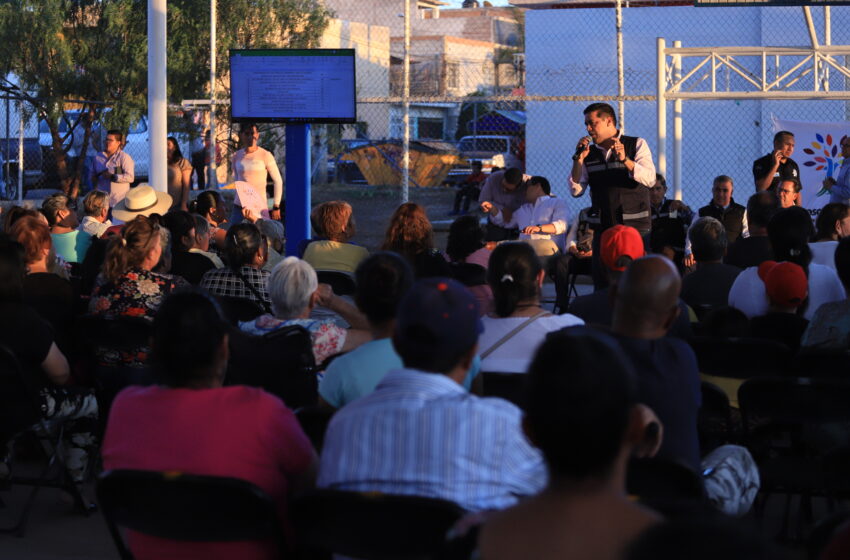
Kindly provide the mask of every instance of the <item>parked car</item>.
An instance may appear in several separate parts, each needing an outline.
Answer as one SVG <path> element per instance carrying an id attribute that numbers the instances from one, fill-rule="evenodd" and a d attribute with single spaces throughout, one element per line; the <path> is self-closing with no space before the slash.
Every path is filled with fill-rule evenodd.
<path id="1" fill-rule="evenodd" d="M 449 172 L 446 183 L 451 184 L 457 184 L 471 173 L 471 165 L 473 161 L 481 161 L 483 173 L 489 174 L 494 168 L 522 167 L 522 161 L 516 156 L 520 140 L 517 136 L 489 135 L 463 136 L 457 144 L 458 151 L 466 163 L 457 166 Z"/>
<path id="2" fill-rule="evenodd" d="M 6 198 L 15 198 L 17 194 L 18 174 L 19 138 L 0 138 L 0 190 Z M 35 188 L 39 187 L 43 177 L 42 165 L 43 167 L 42 151 L 37 138 L 24 138 L 24 162 L 23 179 L 24 187 Z"/>

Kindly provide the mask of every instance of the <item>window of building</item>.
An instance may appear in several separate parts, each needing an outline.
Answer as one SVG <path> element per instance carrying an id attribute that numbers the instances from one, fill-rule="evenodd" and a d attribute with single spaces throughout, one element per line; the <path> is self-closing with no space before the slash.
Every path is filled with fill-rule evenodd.
<path id="1" fill-rule="evenodd" d="M 446 72 L 447 88 L 459 88 L 460 84 L 460 64 L 456 62 L 446 62 Z"/>

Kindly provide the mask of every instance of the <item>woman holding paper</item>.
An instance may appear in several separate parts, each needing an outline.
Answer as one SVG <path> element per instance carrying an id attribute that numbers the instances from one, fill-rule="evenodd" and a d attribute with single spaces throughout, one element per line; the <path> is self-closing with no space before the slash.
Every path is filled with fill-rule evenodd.
<path id="1" fill-rule="evenodd" d="M 257 125 L 253 123 L 243 123 L 239 133 L 241 148 L 233 156 L 233 167 L 237 181 L 244 181 L 252 186 L 259 198 L 266 199 L 266 183 L 270 175 L 274 184 L 273 199 L 273 206 L 269 216 L 275 220 L 280 220 L 280 206 L 283 188 L 283 181 L 273 155 L 258 145 L 259 133 Z M 243 206 L 237 189 L 231 221 L 232 224 L 239 224 L 243 219 Z M 265 208 L 256 208 L 255 210 L 267 209 L 267 204 Z"/>

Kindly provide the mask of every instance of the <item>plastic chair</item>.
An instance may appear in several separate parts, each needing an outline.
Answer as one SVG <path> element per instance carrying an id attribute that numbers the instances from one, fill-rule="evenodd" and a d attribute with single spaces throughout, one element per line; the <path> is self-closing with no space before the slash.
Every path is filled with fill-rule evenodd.
<path id="1" fill-rule="evenodd" d="M 32 487 L 17 521 L 12 526 L 0 528 L 0 533 L 12 533 L 20 537 L 24 536 L 30 511 L 40 488 L 61 488 L 71 495 L 78 510 L 86 515 L 90 514 L 95 508 L 93 504 L 84 498 L 67 469 L 63 458 L 63 422 L 55 420 L 49 421 L 43 419 L 38 398 L 14 354 L 7 347 L 0 345 L 0 450 L 14 447 L 17 441 L 26 437 L 36 440 L 37 444 L 32 447 L 42 453 L 45 465 L 38 476 L 15 476 L 14 465 L 10 465 L 11 471 L 9 478 L 0 480 L 3 488 L 19 485 Z"/>
<path id="2" fill-rule="evenodd" d="M 700 476 L 690 468 L 678 462 L 659 458 L 647 458 L 645 459 L 632 459 L 628 465 L 626 487 L 629 494 L 648 506 L 662 513 L 672 515 L 685 512 L 693 512 L 709 508 L 704 485 Z"/>
<path id="3" fill-rule="evenodd" d="M 786 374 L 792 362 L 793 352 L 786 346 L 776 341 L 754 338 L 728 338 L 696 336 L 691 338 L 689 342 L 697 357 L 700 372 L 704 374 L 741 379 L 759 376 L 772 376 Z"/>
<path id="4" fill-rule="evenodd" d="M 300 545 L 307 551 L 326 552 L 368 560 L 396 560 L 442 558 L 448 531 L 465 512 L 461 507 L 451 501 L 413 496 L 390 495 L 377 492 L 355 492 L 331 490 L 319 490 L 304 496 L 295 503 L 292 516 L 295 523 Z"/>
<path id="5" fill-rule="evenodd" d="M 249 299 L 237 297 L 217 296 L 215 298 L 218 302 L 224 315 L 226 320 L 233 326 L 238 326 L 239 322 L 251 321 L 264 313 L 263 308 L 255 302 Z"/>
<path id="6" fill-rule="evenodd" d="M 760 467 L 762 507 L 770 494 L 781 493 L 787 496 L 782 529 L 782 534 L 787 534 L 789 525 L 790 495 L 801 495 L 798 520 L 811 521 L 811 496 L 833 496 L 833 490 L 829 483 L 829 464 L 840 459 L 840 454 L 831 457 L 822 450 L 816 437 L 822 426 L 850 423 L 850 380 L 782 377 L 765 377 L 747 380 L 740 388 L 738 396 L 741 409 L 745 442 Z M 845 431 L 845 440 L 850 437 Z"/>
<path id="7" fill-rule="evenodd" d="M 513 403 L 521 408 L 524 406 L 525 394 L 526 386 L 528 378 L 527 374 L 523 373 L 485 372 L 481 372 L 483 387 L 483 395 L 490 397 L 498 397 Z"/>
<path id="8" fill-rule="evenodd" d="M 327 270 L 316 270 L 319 283 L 329 284 L 332 288 L 335 294 L 340 295 L 352 295 L 356 292 L 356 287 L 354 279 L 350 274 L 341 271 Z"/>
<path id="9" fill-rule="evenodd" d="M 235 478 L 193 475 L 170 471 L 113 470 L 102 473 L 97 484 L 97 497 L 111 534 L 122 559 L 132 558 L 118 528 L 122 527 L 160 538 L 196 542 L 225 542 L 275 539 L 281 552 L 286 548 L 275 502 L 261 489 L 248 481 Z"/>
<path id="10" fill-rule="evenodd" d="M 703 381 L 701 385 L 702 404 L 700 408 L 698 420 L 699 440 L 704 453 L 721 445 L 733 441 L 733 431 L 730 401 L 725 392 L 715 384 Z"/>
<path id="11" fill-rule="evenodd" d="M 247 385 L 261 388 L 281 398 L 290 409 L 316 404 L 318 396 L 315 359 L 312 350 L 312 340 L 308 331 L 300 326 L 294 325 L 281 328 L 261 336 L 254 336 L 233 328 L 229 333 L 230 358 L 225 378 L 225 385 Z"/>

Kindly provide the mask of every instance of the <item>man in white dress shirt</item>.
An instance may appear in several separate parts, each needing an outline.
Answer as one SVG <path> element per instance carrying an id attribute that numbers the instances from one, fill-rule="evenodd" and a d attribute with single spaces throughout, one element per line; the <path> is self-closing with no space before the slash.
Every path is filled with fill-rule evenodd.
<path id="1" fill-rule="evenodd" d="M 549 181 L 545 177 L 535 176 L 529 179 L 525 196 L 527 201 L 507 219 L 499 207 L 488 201 L 481 202 L 482 209 L 490 214 L 492 223 L 505 228 L 518 228 L 520 232 L 519 239 L 532 245 L 539 257 L 548 257 L 558 253 L 564 253 L 566 249 L 567 218 L 568 210 L 565 201 L 551 196 L 551 189 Z"/>

